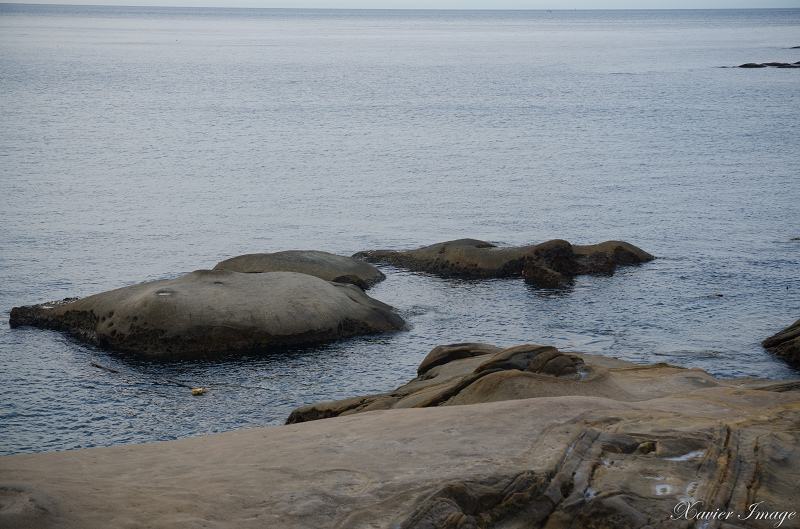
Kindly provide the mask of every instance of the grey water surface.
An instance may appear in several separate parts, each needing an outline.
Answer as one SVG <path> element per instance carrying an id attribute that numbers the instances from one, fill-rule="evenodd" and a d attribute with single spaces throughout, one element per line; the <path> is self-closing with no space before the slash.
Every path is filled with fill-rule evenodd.
<path id="1" fill-rule="evenodd" d="M 800 60 L 800 9 L 693 11 L 347 11 L 77 7 L 0 5 L 0 454 L 25 453 L 165 440 L 234 429 L 282 424 L 291 409 L 304 404 L 390 390 L 413 378 L 420 360 L 437 344 L 474 341 L 504 346 L 538 343 L 645 363 L 663 362 L 704 369 L 718 377 L 792 378 L 799 374 L 765 352 L 759 342 L 800 318 L 800 181 L 800 69 L 739 69 L 739 63 Z M 407 332 L 353 339 L 317 347 L 164 362 L 136 359 L 88 346 L 57 332 L 7 326 L 10 308 L 97 292 L 213 267 L 220 260 L 246 253 L 312 248 L 344 255 L 376 248 L 409 249 L 466 236 L 516 246 L 560 238 L 584 245 L 611 239 L 630 241 L 660 258 L 609 276 L 580 277 L 570 291 L 539 291 L 516 279 L 465 281 L 384 267 L 388 278 L 368 294 L 396 307 L 413 328 Z M 208 394 L 198 398 L 160 376 L 204 387 Z M 90 366 L 91 361 L 131 373 L 115 374 Z"/>

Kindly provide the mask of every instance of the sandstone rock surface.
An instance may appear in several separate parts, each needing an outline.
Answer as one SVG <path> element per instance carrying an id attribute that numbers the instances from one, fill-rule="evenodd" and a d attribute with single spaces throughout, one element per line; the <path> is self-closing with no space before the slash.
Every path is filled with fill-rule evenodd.
<path id="1" fill-rule="evenodd" d="M 800 499 L 800 381 L 716 380 L 699 370 L 659 365 L 649 367 L 583 354 L 584 369 L 608 372 L 606 380 L 568 378 L 529 373 L 555 395 L 475 404 L 381 410 L 285 426 L 236 431 L 161 443 L 0 457 L 0 515 L 0 527 L 43 527 L 92 529 L 112 527 L 229 528 L 468 528 L 544 529 L 583 528 L 757 528 L 797 528 Z M 526 346 L 454 360 L 429 369 L 444 378 L 450 364 L 471 363 L 471 372 L 481 364 L 498 367 L 540 357 L 553 348 Z M 686 516 L 689 504 L 693 513 L 732 513 L 723 520 Z M 562 385 L 585 382 L 591 396 L 564 390 Z M 744 519 L 753 508 L 762 517 Z M 507 373 L 520 370 L 510 367 L 494 373 Z"/>
<path id="2" fill-rule="evenodd" d="M 687 369 L 666 364 L 639 366 L 616 359 L 558 351 L 555 347 L 530 344 L 501 349 L 485 344 L 454 344 L 435 347 L 422 362 L 416 378 L 391 392 L 349 398 L 330 402 L 311 404 L 295 409 L 286 420 L 289 424 L 383 409 L 437 407 L 543 397 L 573 396 L 602 397 L 628 402 L 639 401 L 712 387 L 740 387 L 740 383 L 715 379 L 700 369 Z"/>
<path id="3" fill-rule="evenodd" d="M 375 263 L 380 263 L 442 275 L 470 278 L 498 278 L 524 275 L 527 282 L 547 288 L 565 286 L 575 275 L 597 273 L 612 273 L 617 266 L 635 264 L 655 259 L 652 255 L 628 243 L 617 241 L 609 241 L 595 245 L 577 246 L 561 240 L 555 240 L 536 245 L 516 247 L 499 247 L 489 242 L 472 239 L 462 239 L 435 244 L 419 249 L 406 251 L 376 250 L 356 253 L 353 257 Z"/>
<path id="4" fill-rule="evenodd" d="M 354 284 L 365 290 L 377 283 L 385 279 L 385 275 L 375 267 L 365 261 L 320 251 L 307 250 L 309 251 L 292 250 L 272 253 L 257 253 L 238 256 L 222 261 L 215 266 L 214 270 L 224 269 L 236 272 L 249 273 L 277 272 L 282 271 L 304 273 L 329 281 Z"/>
<path id="5" fill-rule="evenodd" d="M 380 333 L 405 329 L 405 322 L 389 306 L 369 297 L 359 287 L 326 281 L 310 275 L 290 272 L 276 272 L 249 274 L 220 270 L 199 270 L 174 279 L 138 284 L 72 301 L 11 309 L 11 327 L 30 325 L 69 332 L 91 343 L 119 350 L 154 355 L 253 349 L 324 342 L 362 334 Z"/>
<path id="6" fill-rule="evenodd" d="M 787 328 L 768 338 L 761 343 L 769 351 L 796 368 L 800 368 L 800 320 L 798 320 Z"/>

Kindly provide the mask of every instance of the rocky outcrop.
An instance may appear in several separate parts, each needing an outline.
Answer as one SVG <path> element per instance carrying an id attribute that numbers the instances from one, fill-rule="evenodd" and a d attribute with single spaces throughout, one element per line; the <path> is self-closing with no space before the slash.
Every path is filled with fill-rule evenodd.
<path id="1" fill-rule="evenodd" d="M 310 275 L 290 272 L 275 272 L 249 274 L 220 270 L 199 270 L 174 279 L 144 283 L 61 303 L 13 308 L 9 323 L 13 327 L 29 325 L 65 331 L 94 344 L 118 350 L 153 355 L 269 348 L 279 346 L 319 343 L 356 335 L 389 332 L 404 329 L 404 321 L 389 306 L 369 297 L 359 287 L 326 281 Z"/>
<path id="2" fill-rule="evenodd" d="M 293 250 L 271 253 L 257 253 L 238 256 L 222 261 L 215 266 L 214 270 L 227 270 L 244 273 L 257 273 L 286 271 L 308 274 L 329 281 L 354 284 L 365 290 L 377 283 L 385 279 L 385 275 L 375 267 L 361 260 L 320 251 L 305 251 Z"/>
<path id="3" fill-rule="evenodd" d="M 472 239 L 461 239 L 434 244 L 418 249 L 405 251 L 383 250 L 364 251 L 356 253 L 352 257 L 374 263 L 391 265 L 412 270 L 421 271 L 442 275 L 470 278 L 489 278 L 519 276 L 522 271 L 524 258 L 533 246 L 513 247 L 499 247 L 489 242 Z"/>
<path id="4" fill-rule="evenodd" d="M 596 245 L 582 246 L 572 246 L 567 241 L 556 240 L 536 245 L 517 247 L 500 247 L 488 242 L 472 239 L 462 239 L 435 244 L 419 249 L 406 251 L 376 250 L 356 253 L 353 257 L 375 263 L 385 264 L 442 275 L 470 278 L 497 278 L 519 276 L 526 272 L 526 278 L 530 283 L 548 286 L 555 284 L 560 285 L 575 275 L 589 273 L 612 273 L 616 266 L 639 263 L 653 259 L 652 255 L 630 244 L 618 241 L 610 241 Z"/>
<path id="5" fill-rule="evenodd" d="M 796 368 L 800 368 L 800 320 L 798 320 L 787 328 L 772 336 L 763 341 L 762 345 L 770 352 Z"/>
<path id="6" fill-rule="evenodd" d="M 568 287 L 576 275 L 591 274 L 612 274 L 617 266 L 638 264 L 652 260 L 654 256 L 629 243 L 618 241 L 609 241 L 595 245 L 577 246 L 563 240 L 553 240 L 535 246 L 525 257 L 523 275 L 527 283 L 543 288 L 561 288 Z"/>
<path id="7" fill-rule="evenodd" d="M 384 409 L 439 407 L 531 398 L 573 396 L 599 397 L 631 402 L 716 387 L 740 388 L 744 382 L 715 379 L 700 369 L 687 369 L 665 364 L 640 366 L 616 359 L 558 351 L 555 347 L 530 344 L 501 349 L 485 344 L 465 344 L 442 345 L 433 349 L 421 364 L 416 378 L 391 392 L 355 397 L 331 402 L 311 404 L 295 409 L 286 420 L 288 424 Z M 773 386 L 773 382 L 752 382 L 752 387 Z M 779 390 L 800 389 L 798 385 Z"/>
<path id="8" fill-rule="evenodd" d="M 339 527 L 343 528 L 475 529 L 493 527 L 511 529 L 615 528 L 619 529 L 720 528 L 781 529 L 798 527 L 800 498 L 800 381 L 716 380 L 700 370 L 661 365 L 639 367 L 620 360 L 577 354 L 584 362 L 577 379 L 518 371 L 526 362 L 554 352 L 552 348 L 525 346 L 458 359 L 433 367 L 426 374 L 442 379 L 455 364 L 474 366 L 452 371 L 473 372 L 478 365 L 515 366 L 494 373 L 531 377 L 557 397 L 521 398 L 467 405 L 377 411 L 285 426 L 235 431 L 160 443 L 0 457 L 0 478 L 14 485 L 0 485 L 0 527 L 48 527 L 94 529 L 113 527 L 213 527 L 220 529 Z M 592 382 L 583 370 L 607 371 L 605 381 Z M 588 382 L 589 396 L 570 392 Z"/>

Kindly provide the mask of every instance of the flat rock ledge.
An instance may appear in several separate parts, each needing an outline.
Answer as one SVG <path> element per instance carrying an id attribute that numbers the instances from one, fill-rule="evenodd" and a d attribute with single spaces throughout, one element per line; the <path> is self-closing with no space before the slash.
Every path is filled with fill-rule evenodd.
<path id="1" fill-rule="evenodd" d="M 800 320 L 798 320 L 787 328 L 772 336 L 763 341 L 762 344 L 768 351 L 780 358 L 795 368 L 800 368 Z"/>
<path id="2" fill-rule="evenodd" d="M 636 264 L 652 260 L 654 256 L 629 243 L 618 241 L 609 241 L 594 245 L 574 245 L 562 240 L 553 240 L 541 244 L 517 247 L 499 247 L 489 242 L 472 239 L 461 239 L 436 244 L 418 249 L 405 251 L 377 250 L 358 252 L 352 257 L 374 263 L 389 265 L 446 276 L 470 278 L 497 278 L 523 276 L 528 283 L 545 288 L 562 288 L 569 285 L 576 275 L 587 274 L 611 274 L 617 266 Z"/>
<path id="3" fill-rule="evenodd" d="M 611 358 L 560 352 L 545 346 L 526 345 L 495 351 L 485 344 L 455 344 L 435 353 L 438 359 L 454 358 L 424 370 L 418 387 L 485 371 L 490 372 L 452 396 L 466 405 L 447 400 L 431 407 L 398 407 L 276 427 L 237 431 L 160 443 L 0 457 L 0 527 L 109 528 L 113 527 L 310 528 L 530 529 L 629 528 L 797 528 L 800 502 L 800 381 L 717 380 L 703 371 L 665 365 L 639 366 Z M 571 374 L 551 366 L 551 361 L 565 357 L 576 370 Z M 482 394 L 469 388 L 483 381 L 497 390 Z M 446 385 L 428 386 L 426 393 L 440 395 Z"/>
<path id="4" fill-rule="evenodd" d="M 365 290 L 385 279 L 385 275 L 375 267 L 365 261 L 320 251 L 308 250 L 293 250 L 271 253 L 257 253 L 238 256 L 222 261 L 215 266 L 214 270 L 221 269 L 245 273 L 257 273 L 287 271 L 308 274 L 329 281 L 354 284 Z"/>
<path id="5" fill-rule="evenodd" d="M 198 270 L 175 279 L 150 282 L 130 286 L 76 300 L 68 299 L 63 302 L 13 308 L 10 317 L 10 327 L 33 326 L 68 332 L 90 343 L 117 350 L 154 356 L 256 349 L 320 343 L 360 335 L 405 330 L 405 322 L 391 307 L 368 296 L 357 286 L 326 281 L 310 275 L 292 272 L 242 273 L 225 270 Z"/>

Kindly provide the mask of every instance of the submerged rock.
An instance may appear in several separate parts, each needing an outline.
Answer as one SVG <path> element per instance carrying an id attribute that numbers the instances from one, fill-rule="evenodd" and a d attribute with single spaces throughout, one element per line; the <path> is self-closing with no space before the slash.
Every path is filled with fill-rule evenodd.
<path id="1" fill-rule="evenodd" d="M 797 321 L 785 329 L 763 341 L 762 345 L 770 352 L 796 368 L 800 368 L 800 320 Z"/>
<path id="2" fill-rule="evenodd" d="M 548 288 L 565 286 L 576 274 L 612 273 L 617 266 L 634 264 L 652 260 L 654 256 L 626 242 L 610 241 L 595 245 L 579 246 L 558 239 L 536 245 L 517 247 L 499 247 L 489 242 L 472 239 L 461 239 L 436 244 L 419 249 L 406 251 L 376 250 L 356 253 L 353 257 L 371 262 L 387 264 L 410 269 L 448 276 L 471 278 L 498 278 L 524 275 L 529 283 Z"/>
<path id="3" fill-rule="evenodd" d="M 69 332 L 91 343 L 119 350 L 155 355 L 268 348 L 278 346 L 320 343 L 357 335 L 395 331 L 405 329 L 405 323 L 389 306 L 369 297 L 359 287 L 326 281 L 310 275 L 290 272 L 275 272 L 249 274 L 220 270 L 199 270 L 177 278 L 133 285 L 70 302 L 13 308 L 9 323 L 13 327 L 29 325 Z"/>
<path id="4" fill-rule="evenodd" d="M 277 272 L 282 271 L 304 273 L 329 281 L 354 284 L 365 290 L 377 283 L 385 279 L 385 275 L 375 267 L 361 260 L 320 251 L 304 251 L 295 250 L 270 253 L 257 253 L 238 256 L 222 261 L 215 266 L 214 270 L 224 269 L 236 272 L 249 273 Z"/>

